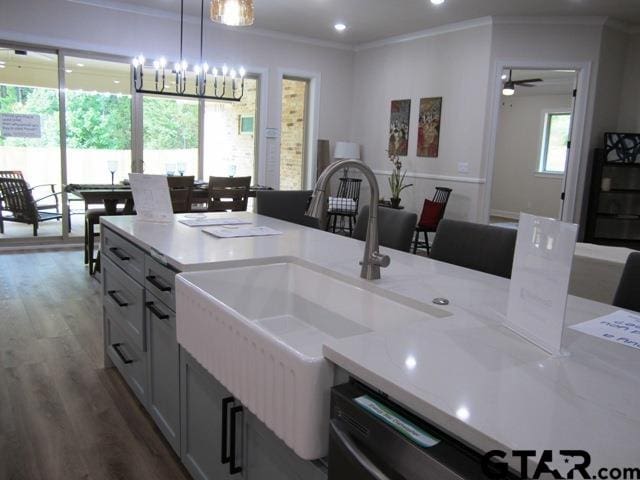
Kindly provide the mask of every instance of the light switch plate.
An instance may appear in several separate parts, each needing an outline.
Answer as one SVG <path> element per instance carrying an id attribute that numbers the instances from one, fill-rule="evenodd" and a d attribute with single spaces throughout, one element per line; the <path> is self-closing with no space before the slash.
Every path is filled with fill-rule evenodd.
<path id="1" fill-rule="evenodd" d="M 458 173 L 468 174 L 470 171 L 469 167 L 469 163 L 463 162 L 459 163 L 458 164 Z"/>

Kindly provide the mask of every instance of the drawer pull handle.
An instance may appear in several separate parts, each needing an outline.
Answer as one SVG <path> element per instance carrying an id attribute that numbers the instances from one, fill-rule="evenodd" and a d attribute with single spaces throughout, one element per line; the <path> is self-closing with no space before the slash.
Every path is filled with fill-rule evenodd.
<path id="1" fill-rule="evenodd" d="M 130 364 L 134 362 L 133 360 L 127 358 L 120 349 L 120 348 L 123 344 L 121 343 L 117 343 L 112 345 L 113 349 L 124 364 Z"/>
<path id="2" fill-rule="evenodd" d="M 112 253 L 120 260 L 123 261 L 128 261 L 132 259 L 120 250 L 122 249 L 116 247 L 112 247 L 108 250 Z"/>
<path id="3" fill-rule="evenodd" d="M 151 276 L 151 275 L 146 277 L 147 281 L 150 283 L 159 290 L 163 292 L 171 292 L 172 289 L 171 286 L 164 284 L 158 280 L 156 276 Z"/>
<path id="4" fill-rule="evenodd" d="M 147 302 L 146 305 L 147 307 L 153 314 L 155 316 L 159 319 L 169 319 L 171 315 L 167 314 L 166 314 L 161 311 L 156 307 L 154 302 Z"/>
<path id="5" fill-rule="evenodd" d="M 227 430 L 228 432 L 228 415 L 229 405 L 235 401 L 233 397 L 227 397 L 222 399 L 222 417 L 221 422 L 222 426 L 221 431 L 222 438 L 221 447 L 221 463 L 225 464 L 230 462 L 230 456 L 227 452 L 228 448 L 227 442 L 228 438 Z"/>
<path id="6" fill-rule="evenodd" d="M 231 414 L 230 437 L 230 460 L 229 471 L 230 475 L 234 475 L 242 472 L 242 467 L 237 465 L 236 464 L 236 442 L 237 444 L 236 435 L 236 415 L 243 412 L 243 407 L 240 405 L 231 408 Z"/>
<path id="7" fill-rule="evenodd" d="M 127 307 L 129 304 L 118 297 L 117 292 L 116 290 L 111 290 L 107 292 L 110 297 L 116 302 L 119 307 Z"/>

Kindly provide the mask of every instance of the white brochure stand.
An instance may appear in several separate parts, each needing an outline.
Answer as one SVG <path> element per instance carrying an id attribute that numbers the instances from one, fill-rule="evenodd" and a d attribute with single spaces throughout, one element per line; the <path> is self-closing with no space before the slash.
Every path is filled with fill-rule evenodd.
<path id="1" fill-rule="evenodd" d="M 508 302 L 506 326 L 552 355 L 560 355 L 569 282 L 577 235 L 577 225 L 521 213 Z"/>
<path id="2" fill-rule="evenodd" d="M 173 222 L 173 209 L 169 191 L 167 177 L 163 175 L 137 174 L 128 174 L 138 220 L 165 223 Z"/>

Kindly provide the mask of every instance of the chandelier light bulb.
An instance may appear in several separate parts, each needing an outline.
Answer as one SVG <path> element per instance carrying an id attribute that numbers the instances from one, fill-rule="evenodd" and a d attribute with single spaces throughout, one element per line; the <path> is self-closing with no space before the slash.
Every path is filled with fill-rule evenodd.
<path id="1" fill-rule="evenodd" d="M 204 62 L 202 66 L 202 69 L 205 74 L 208 73 L 210 67 L 209 66 L 207 62 Z"/>
<path id="2" fill-rule="evenodd" d="M 176 63 L 175 62 L 174 69 L 176 72 L 180 72 L 181 71 L 181 67 L 180 63 Z"/>
<path id="3" fill-rule="evenodd" d="M 157 60 L 156 59 L 153 63 L 153 66 L 155 70 L 158 70 L 160 67 L 160 62 Z"/>
<path id="4" fill-rule="evenodd" d="M 181 69 L 185 71 L 186 71 L 188 67 L 188 63 L 187 61 L 183 59 L 181 62 Z"/>
<path id="5" fill-rule="evenodd" d="M 243 78 L 245 77 L 246 73 L 246 71 L 244 67 L 240 67 L 239 72 L 240 77 Z"/>
<path id="6" fill-rule="evenodd" d="M 237 75 L 237 73 L 235 69 L 231 69 L 230 73 L 230 77 L 233 79 L 235 79 Z"/>
<path id="7" fill-rule="evenodd" d="M 146 59 L 145 58 L 141 53 L 138 58 L 140 65 L 142 66 L 146 65 L 145 64 Z"/>
<path id="8" fill-rule="evenodd" d="M 222 71 L 222 75 L 225 76 L 226 76 L 228 72 L 228 68 L 226 64 L 224 66 L 223 64 Z"/>
<path id="9" fill-rule="evenodd" d="M 194 73 L 197 75 L 199 75 L 201 72 L 202 71 L 200 66 L 199 65 L 195 65 L 193 68 Z"/>
<path id="10" fill-rule="evenodd" d="M 165 57 L 161 57 L 159 61 L 161 67 L 164 68 L 166 67 L 167 63 L 167 61 Z"/>
<path id="11" fill-rule="evenodd" d="M 212 70 L 212 73 L 214 77 L 217 77 L 218 75 L 218 70 L 215 66 Z"/>
<path id="12" fill-rule="evenodd" d="M 132 65 L 135 67 L 133 68 L 138 68 L 139 64 L 139 61 L 137 57 L 136 57 L 132 59 Z"/>

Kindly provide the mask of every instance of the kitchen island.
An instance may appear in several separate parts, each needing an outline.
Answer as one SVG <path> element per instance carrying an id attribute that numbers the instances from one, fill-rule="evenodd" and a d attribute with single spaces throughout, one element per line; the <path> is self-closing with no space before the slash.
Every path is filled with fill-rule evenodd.
<path id="1" fill-rule="evenodd" d="M 640 377 L 637 373 L 638 352 L 566 329 L 564 345 L 569 355 L 554 359 L 502 326 L 507 307 L 508 280 L 392 250 L 381 249 L 392 258 L 390 267 L 382 270 L 382 279 L 371 283 L 399 301 L 426 305 L 439 296 L 450 300 L 445 316 L 434 316 L 428 321 L 326 341 L 322 352 L 329 361 L 479 451 L 525 449 L 536 451 L 578 449 L 591 453 L 593 468 L 634 467 L 640 462 L 640 414 L 637 408 Z M 103 239 L 107 277 L 111 268 L 119 276 L 121 268 L 106 263 L 128 257 L 115 245 L 106 245 L 104 239 L 115 238 L 134 245 L 153 262 L 173 272 L 191 272 L 298 258 L 349 279 L 367 289 L 366 282 L 359 278 L 363 242 L 248 213 L 227 214 L 279 230 L 283 235 L 252 238 L 219 239 L 179 223 L 159 224 L 143 222 L 134 217 L 109 217 L 101 219 L 107 233 Z M 567 324 L 577 323 L 614 311 L 613 307 L 570 296 L 567 311 Z M 179 403 L 182 415 L 156 421 L 167 426 L 163 433 L 176 441 L 176 449 L 189 469 L 189 455 L 179 432 L 187 423 L 184 401 Z M 145 322 L 122 334 L 129 340 L 138 332 L 137 351 L 149 361 L 152 336 L 148 329 L 157 322 Z M 129 272 L 143 284 L 151 282 L 151 295 L 161 295 L 165 284 L 146 272 L 138 274 L 135 267 Z M 148 390 L 139 396 L 142 402 L 149 402 L 150 375 L 139 372 L 139 388 Z M 115 301 L 105 289 L 106 316 L 120 303 L 129 303 L 115 295 Z M 190 354 L 176 349 L 168 361 L 171 366 Z M 185 388 L 185 368 L 183 364 L 176 389 Z M 106 362 L 119 358 L 117 350 Z M 170 298 L 165 305 L 171 310 Z"/>

